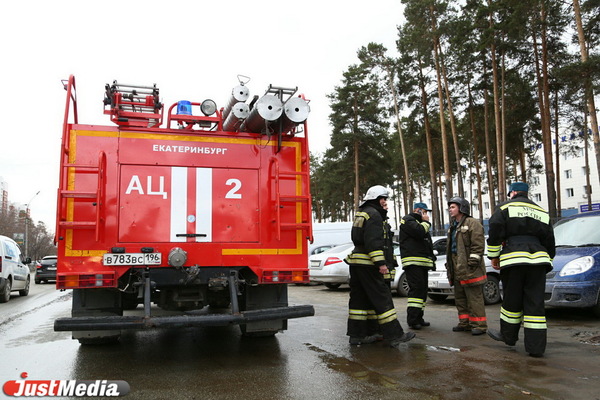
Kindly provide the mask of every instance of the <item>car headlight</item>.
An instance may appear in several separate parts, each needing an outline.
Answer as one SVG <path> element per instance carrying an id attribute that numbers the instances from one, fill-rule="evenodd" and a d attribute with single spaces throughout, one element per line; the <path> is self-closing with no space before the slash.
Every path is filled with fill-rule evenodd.
<path id="1" fill-rule="evenodd" d="M 589 270 L 593 266 L 595 262 L 593 257 L 589 256 L 584 256 L 586 257 L 581 257 L 571 261 L 566 264 L 562 269 L 559 274 L 560 277 L 569 276 L 583 273 Z"/>

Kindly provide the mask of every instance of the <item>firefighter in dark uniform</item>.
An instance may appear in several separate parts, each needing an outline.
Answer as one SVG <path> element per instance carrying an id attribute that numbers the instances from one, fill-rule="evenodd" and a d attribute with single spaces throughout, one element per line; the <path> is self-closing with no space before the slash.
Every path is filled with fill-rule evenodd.
<path id="1" fill-rule="evenodd" d="M 424 320 L 424 310 L 426 303 L 428 283 L 428 271 L 435 268 L 434 262 L 436 258 L 433 252 L 433 246 L 430 233 L 431 225 L 427 211 L 431 211 L 425 203 L 419 202 L 414 204 L 412 212 L 401 219 L 399 234 L 401 261 L 402 267 L 405 272 L 409 288 L 407 306 L 407 323 L 411 329 L 419 330 L 423 327 L 431 325 Z"/>
<path id="2" fill-rule="evenodd" d="M 524 328 L 524 339 L 525 349 L 532 357 L 542 357 L 545 351 L 547 339 L 547 329 L 544 304 L 546 273 L 552 270 L 552 260 L 555 255 L 555 241 L 553 229 L 548 213 L 528 198 L 529 184 L 522 182 L 515 182 L 510 185 L 509 194 L 510 200 L 498 206 L 489 223 L 488 254 L 494 268 L 500 270 L 503 287 L 503 299 L 500 318 L 500 331 L 488 330 L 489 336 L 510 346 L 515 345 L 522 323 Z"/>
<path id="3" fill-rule="evenodd" d="M 347 334 L 351 345 L 356 345 L 372 343 L 378 340 L 377 332 L 380 331 L 386 341 L 393 347 L 397 347 L 400 343 L 409 341 L 416 336 L 411 332 L 404 332 L 397 318 L 390 289 L 383 277 L 390 272 L 388 266 L 394 265 L 394 257 L 392 243 L 392 234 L 386 221 L 387 217 L 387 199 L 389 192 L 385 187 L 378 185 L 369 188 L 355 216 L 351 233 L 351 237 L 355 247 L 346 260 L 350 267 L 350 287 L 349 314 L 347 328 Z M 376 322 L 378 329 L 374 329 L 370 322 Z"/>

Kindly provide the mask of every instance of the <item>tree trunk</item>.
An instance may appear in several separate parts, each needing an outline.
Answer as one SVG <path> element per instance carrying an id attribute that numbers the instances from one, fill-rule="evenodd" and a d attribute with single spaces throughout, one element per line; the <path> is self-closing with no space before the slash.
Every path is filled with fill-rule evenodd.
<path id="1" fill-rule="evenodd" d="M 502 151 L 503 145 L 502 141 L 501 118 L 499 98 L 499 85 L 498 70 L 496 56 L 496 51 L 495 38 L 493 38 L 491 42 L 491 49 L 490 47 L 492 65 L 493 85 L 494 108 L 496 140 L 497 172 L 498 200 L 500 203 L 505 198 L 506 194 L 505 192 L 506 188 L 505 172 L 503 168 Z M 489 17 L 490 22 L 489 26 L 490 30 L 494 30 L 493 17 L 491 13 Z M 491 0 L 487 3 L 491 6 Z"/>
<path id="2" fill-rule="evenodd" d="M 594 94 L 590 78 L 586 75 L 585 80 L 585 95 L 587 102 L 589 116 L 590 120 L 596 158 L 597 171 L 600 171 L 600 137 L 598 127 L 598 122 L 595 105 Z M 582 24 L 579 0 L 573 0 L 575 17 L 577 28 L 582 64 L 586 64 L 588 61 L 588 53 L 584 34 Z M 600 173 L 599 175 L 599 181 L 600 179 Z"/>
<path id="3" fill-rule="evenodd" d="M 559 123 L 559 92 L 557 88 L 555 95 L 554 109 L 555 109 L 554 127 L 555 133 L 555 141 L 556 145 L 555 149 L 556 171 L 557 171 L 556 178 L 556 192 L 557 208 L 559 211 L 559 215 L 560 217 L 562 208 L 561 201 L 561 185 L 560 162 L 560 158 Z M 585 143 L 587 144 L 587 140 Z"/>
<path id="4" fill-rule="evenodd" d="M 439 106 L 440 128 L 442 139 L 444 169 L 445 185 L 446 193 L 449 198 L 453 196 L 452 174 L 448 154 L 448 147 L 444 113 L 443 96 L 441 72 L 440 62 L 437 44 L 436 43 L 436 39 L 434 38 L 432 43 L 434 51 L 434 56 L 437 78 L 438 100 Z M 434 33 L 437 29 L 434 16 L 433 7 L 432 5 L 430 8 L 430 13 L 432 17 L 432 33 Z"/>
<path id="5" fill-rule="evenodd" d="M 490 140 L 489 127 L 489 112 L 488 91 L 486 87 L 484 87 L 483 95 L 484 99 L 484 132 L 486 151 L 486 155 L 487 163 L 486 163 L 488 178 L 488 187 L 491 210 L 492 212 L 495 211 L 495 207 L 496 203 L 495 198 L 495 187 L 494 182 L 492 156 Z M 484 76 L 487 76 L 487 66 L 486 61 L 484 56 L 483 61 L 483 66 Z"/>
<path id="6" fill-rule="evenodd" d="M 588 211 L 592 211 L 592 193 L 590 176 L 589 157 L 588 139 L 587 118 L 587 114 L 584 113 L 584 150 L 585 160 L 586 192 L 588 207 Z"/>
<path id="7" fill-rule="evenodd" d="M 469 108 L 469 114 L 474 147 L 473 152 L 473 162 L 475 166 L 476 175 L 477 181 L 477 196 L 479 207 L 479 219 L 482 224 L 483 222 L 483 206 L 481 188 L 481 181 L 479 160 L 478 139 L 477 130 L 475 124 L 473 108 L 473 100 L 471 91 L 470 80 L 467 83 L 468 94 Z"/>
<path id="8" fill-rule="evenodd" d="M 360 202 L 360 195 L 359 162 L 359 143 L 356 139 L 354 142 L 354 159 L 355 181 L 354 197 L 355 201 L 355 210 L 358 210 Z M 353 127 L 355 133 L 356 131 L 358 122 L 357 119 L 357 110 L 358 106 L 357 105 L 356 98 L 354 98 L 353 108 L 354 110 L 354 116 Z"/>
<path id="9" fill-rule="evenodd" d="M 554 183 L 555 179 L 552 156 L 552 151 L 551 142 L 549 100 L 548 94 L 549 88 L 548 82 L 547 59 L 547 49 L 545 19 L 545 10 L 542 4 L 540 15 L 540 20 L 542 23 L 542 29 L 540 33 L 542 41 L 541 58 L 541 67 L 540 64 L 540 58 L 538 54 L 537 32 L 532 28 L 533 48 L 538 86 L 539 107 L 542 124 L 542 137 L 546 182 L 548 197 L 548 210 L 552 222 L 557 221 L 556 199 L 556 195 Z M 533 28 L 536 24 L 532 23 Z"/>
<path id="10" fill-rule="evenodd" d="M 430 122 L 428 116 L 427 96 L 425 88 L 425 81 L 422 68 L 421 59 L 419 59 L 419 84 L 421 91 L 421 100 L 423 111 L 423 116 L 425 129 L 428 159 L 430 180 L 431 184 L 432 207 L 433 213 L 433 222 L 434 230 L 441 230 L 442 226 L 442 220 L 440 217 L 443 212 L 443 195 L 438 198 L 437 189 L 437 179 L 433 155 L 433 147 Z"/>
<path id="11" fill-rule="evenodd" d="M 443 53 L 440 45 L 439 38 L 437 38 L 437 46 L 439 53 L 444 85 L 450 120 L 451 130 L 453 141 L 456 161 L 458 189 L 458 195 L 462 197 L 465 196 L 463 184 L 463 180 L 460 161 L 461 158 L 459 149 L 458 136 L 453 109 L 453 104 L 449 89 L 449 84 L 448 82 Z"/>
<path id="12" fill-rule="evenodd" d="M 404 143 L 400 117 L 398 106 L 397 97 L 396 91 L 394 87 L 393 76 L 393 72 L 389 68 L 388 70 L 390 90 L 393 96 L 394 107 L 396 116 L 398 132 L 403 160 L 406 195 L 408 199 L 408 203 L 412 202 L 413 197 L 412 188 L 410 182 L 410 176 L 409 172 L 408 165 Z M 408 214 L 408 206 L 407 202 L 404 202 L 404 215 Z"/>
<path id="13" fill-rule="evenodd" d="M 506 124 L 505 119 L 506 115 L 505 96 L 505 89 L 506 85 L 505 81 L 505 75 L 506 70 L 505 65 L 505 53 L 506 52 L 502 51 L 501 60 L 502 60 L 501 71 L 501 97 L 500 101 L 501 107 L 501 149 L 499 149 L 501 166 L 498 167 L 502 172 L 502 182 L 505 182 L 505 188 L 506 186 L 506 172 L 507 168 L 506 161 Z"/>

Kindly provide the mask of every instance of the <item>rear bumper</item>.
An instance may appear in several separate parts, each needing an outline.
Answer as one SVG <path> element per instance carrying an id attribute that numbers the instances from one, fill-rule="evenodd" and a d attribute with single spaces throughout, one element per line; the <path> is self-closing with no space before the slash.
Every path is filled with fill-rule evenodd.
<path id="1" fill-rule="evenodd" d="M 314 315 L 314 307 L 310 305 L 301 305 L 297 306 L 281 307 L 257 310 L 244 311 L 237 314 L 217 314 L 195 315 L 191 314 L 172 316 L 145 317 L 141 316 L 100 316 L 60 318 L 54 322 L 54 331 L 79 331 L 102 330 L 132 329 L 176 328 L 206 326 L 218 326 L 237 325 L 263 321 L 298 318 Z"/>
<path id="2" fill-rule="evenodd" d="M 47 279 L 56 280 L 56 271 L 37 271 L 35 275 L 35 279 Z"/>

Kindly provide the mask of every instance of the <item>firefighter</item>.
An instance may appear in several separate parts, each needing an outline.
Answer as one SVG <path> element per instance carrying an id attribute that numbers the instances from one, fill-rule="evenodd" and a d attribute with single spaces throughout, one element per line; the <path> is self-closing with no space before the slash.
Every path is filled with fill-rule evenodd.
<path id="1" fill-rule="evenodd" d="M 455 303 L 457 308 L 459 324 L 451 329 L 455 332 L 470 331 L 472 335 L 483 335 L 487 329 L 487 323 L 483 293 L 483 286 L 487 281 L 483 256 L 485 249 L 485 240 L 483 227 L 478 220 L 470 216 L 470 205 L 466 199 L 459 197 L 453 197 L 448 202 L 451 220 L 447 240 L 447 270 L 449 283 L 454 287 Z"/>
<path id="2" fill-rule="evenodd" d="M 411 329 L 419 330 L 423 327 L 430 326 L 430 323 L 424 320 L 424 310 L 426 303 L 428 283 L 428 271 L 435 268 L 434 262 L 436 258 L 433 252 L 433 246 L 430 233 L 431 225 L 427 212 L 432 210 L 427 207 L 426 203 L 419 202 L 414 204 L 412 212 L 401 219 L 399 236 L 401 260 L 402 267 L 405 271 L 409 288 L 407 306 L 407 323 Z"/>
<path id="3" fill-rule="evenodd" d="M 377 332 L 381 332 L 385 340 L 393 347 L 398 347 L 400 343 L 409 341 L 415 337 L 414 332 L 404 332 L 397 318 L 391 292 L 384 279 L 395 260 L 392 245 L 392 233 L 386 221 L 387 217 L 387 200 L 389 193 L 387 189 L 379 184 L 369 188 L 360 205 L 355 217 L 351 233 L 351 237 L 355 247 L 345 261 L 350 265 L 350 287 L 349 314 L 347 326 L 347 333 L 351 345 L 356 345 L 372 343 L 379 339 Z M 372 325 L 376 321 L 377 329 Z"/>
<path id="4" fill-rule="evenodd" d="M 548 213 L 528 198 L 529 185 L 524 182 L 513 182 L 509 189 L 509 200 L 498 207 L 490 219 L 490 225 L 488 243 L 488 255 L 494 268 L 500 271 L 503 288 L 503 300 L 500 317 L 500 331 L 494 330 L 487 331 L 489 336 L 510 346 L 516 345 L 521 324 L 523 322 L 525 350 L 531 357 L 542 357 L 545 351 L 547 339 L 547 328 L 545 315 L 544 298 L 546 275 L 552 268 L 552 260 L 555 255 L 555 240 L 553 230 Z"/>

